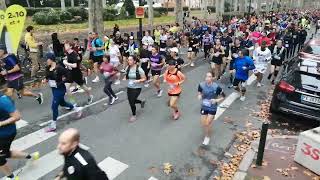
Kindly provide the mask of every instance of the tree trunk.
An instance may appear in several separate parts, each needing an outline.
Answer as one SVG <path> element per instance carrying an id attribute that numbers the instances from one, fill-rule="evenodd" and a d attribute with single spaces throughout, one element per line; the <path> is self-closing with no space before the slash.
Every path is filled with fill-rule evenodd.
<path id="1" fill-rule="evenodd" d="M 220 0 L 220 11 L 221 9 L 220 13 L 221 11 L 221 16 L 224 14 L 225 10 L 225 0 Z"/>
<path id="2" fill-rule="evenodd" d="M 234 11 L 237 12 L 238 12 L 238 0 L 234 0 Z"/>
<path id="3" fill-rule="evenodd" d="M 30 2 L 28 1 L 30 0 L 26 0 L 26 2 L 29 9 L 31 6 Z"/>
<path id="4" fill-rule="evenodd" d="M 205 19 L 209 18 L 208 17 L 207 4 L 207 2 L 208 0 L 202 0 L 201 7 L 202 12 L 204 20 Z"/>
<path id="5" fill-rule="evenodd" d="M 0 0 L 0 10 L 5 10 L 6 8 L 6 1 L 4 0 Z"/>
<path id="6" fill-rule="evenodd" d="M 176 7 L 175 8 L 176 22 L 180 24 L 181 26 L 183 23 L 183 13 L 182 4 L 182 0 L 175 0 L 176 4 L 175 3 Z"/>
<path id="7" fill-rule="evenodd" d="M 106 0 L 102 0 L 102 5 L 105 10 L 106 7 Z"/>
<path id="8" fill-rule="evenodd" d="M 71 7 L 75 7 L 75 3 L 74 0 L 71 0 Z"/>
<path id="9" fill-rule="evenodd" d="M 153 6 L 153 0 L 148 0 L 148 22 L 149 28 L 153 28 L 154 15 Z"/>
<path id="10" fill-rule="evenodd" d="M 62 10 L 66 10 L 65 1 L 66 0 L 61 0 L 61 8 Z"/>
<path id="11" fill-rule="evenodd" d="M 92 32 L 96 32 L 101 35 L 103 34 L 104 30 L 103 16 L 102 9 L 102 1 L 100 0 L 89 0 L 89 30 Z"/>
<path id="12" fill-rule="evenodd" d="M 219 6 L 220 8 L 219 3 L 220 5 L 219 1 L 221 0 L 215 0 L 215 9 L 216 13 L 215 11 L 217 17 L 221 16 L 220 15 L 220 9 Z"/>
<path id="13" fill-rule="evenodd" d="M 257 6 L 256 13 L 259 14 L 260 14 L 261 8 L 261 0 L 256 0 Z"/>

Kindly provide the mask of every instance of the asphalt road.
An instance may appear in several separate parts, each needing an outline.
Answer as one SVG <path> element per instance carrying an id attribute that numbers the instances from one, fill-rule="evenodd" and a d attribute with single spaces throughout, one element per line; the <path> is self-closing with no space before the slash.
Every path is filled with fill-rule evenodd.
<path id="1" fill-rule="evenodd" d="M 103 106 L 107 99 L 102 90 L 103 83 L 91 84 L 95 98 L 93 105 L 85 106 L 83 118 L 75 119 L 72 113 L 61 109 L 61 118 L 58 122 L 58 131 L 54 133 L 44 133 L 45 123 L 51 120 L 51 112 L 50 108 L 51 98 L 50 88 L 42 88 L 38 90 L 44 94 L 45 100 L 44 105 L 39 105 L 31 98 L 25 98 L 16 101 L 17 108 L 22 112 L 23 118 L 19 125 L 18 135 L 12 146 L 17 149 L 24 150 L 29 152 L 40 151 L 42 158 L 35 164 L 26 166 L 23 160 L 11 161 L 15 170 L 20 173 L 20 180 L 32 180 L 37 179 L 48 180 L 53 178 L 61 168 L 63 161 L 55 150 L 59 133 L 65 129 L 71 127 L 79 128 L 81 135 L 81 143 L 89 148 L 94 155 L 101 168 L 105 170 L 112 179 L 121 180 L 141 180 L 145 179 L 154 180 L 179 180 L 208 179 L 217 167 L 215 162 L 222 160 L 225 152 L 227 152 L 234 140 L 234 133 L 247 129 L 248 122 L 255 128 L 261 127 L 261 119 L 252 116 L 252 112 L 258 112 L 261 101 L 266 99 L 270 83 L 266 81 L 264 88 L 256 88 L 254 78 L 250 77 L 246 102 L 242 102 L 237 99 L 233 90 L 227 88 L 227 76 L 219 82 L 227 95 L 218 112 L 218 117 L 213 125 L 214 129 L 212 139 L 208 147 L 201 147 L 203 137 L 199 121 L 200 104 L 196 97 L 198 83 L 204 80 L 205 73 L 209 70 L 209 64 L 199 57 L 195 67 L 187 67 L 183 69 L 187 79 L 183 87 L 184 91 L 181 96 L 180 105 L 182 116 L 178 121 L 173 121 L 170 117 L 170 110 L 166 105 L 167 97 L 165 93 L 162 98 L 157 98 L 155 91 L 152 87 L 144 88 L 140 97 L 148 100 L 145 109 L 138 108 L 138 120 L 134 123 L 128 123 L 130 111 L 126 96 L 126 81 L 114 87 L 120 98 L 114 106 Z M 295 123 L 289 116 L 281 115 L 273 116 L 274 127 L 281 129 L 287 129 L 288 125 L 283 126 L 276 122 L 281 119 Z M 173 165 L 174 172 L 168 175 L 163 172 L 163 163 L 169 163 Z M 78 104 L 84 105 L 86 98 L 85 94 L 77 94 Z M 311 124 L 304 127 L 308 129 L 315 125 Z"/>

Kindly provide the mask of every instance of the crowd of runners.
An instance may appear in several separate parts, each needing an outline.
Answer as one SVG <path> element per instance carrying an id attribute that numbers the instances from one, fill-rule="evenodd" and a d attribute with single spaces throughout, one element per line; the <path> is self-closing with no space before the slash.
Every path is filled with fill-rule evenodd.
<path id="1" fill-rule="evenodd" d="M 205 80 L 199 83 L 197 88 L 200 107 L 201 122 L 204 132 L 203 145 L 208 145 L 210 141 L 212 123 L 219 105 L 225 99 L 225 94 L 218 80 L 224 78 L 229 80 L 228 88 L 233 88 L 238 92 L 241 101 L 245 101 L 246 97 L 246 83 L 251 72 L 257 77 L 257 87 L 263 87 L 262 81 L 268 69 L 267 78 L 273 84 L 284 61 L 290 60 L 303 46 L 309 33 L 317 33 L 310 31 L 314 25 L 317 31 L 320 26 L 320 11 L 314 10 L 291 10 L 287 12 L 272 12 L 261 15 L 251 15 L 247 17 L 235 17 L 227 21 L 209 21 L 201 20 L 195 17 L 181 25 L 161 26 L 156 27 L 153 32 L 146 31 L 141 41 L 137 41 L 131 34 L 122 32 L 117 27 L 112 35 L 99 34 L 91 31 L 85 42 L 81 43 L 78 38 L 60 42 L 56 33 L 52 34 L 52 45 L 49 52 L 45 55 L 47 61 L 46 76 L 44 80 L 52 90 L 52 120 L 47 130 L 49 132 L 56 131 L 59 105 L 75 111 L 81 117 L 82 107 L 78 106 L 74 93 L 81 91 L 85 92 L 88 98 L 87 104 L 91 104 L 94 98 L 89 85 L 89 78 L 94 83 L 104 82 L 103 92 L 109 97 L 109 101 L 106 105 L 112 105 L 119 99 L 112 87 L 127 82 L 127 96 L 131 112 L 129 123 L 137 120 L 136 113 L 138 103 L 142 109 L 146 104 L 146 99 L 138 99 L 143 88 L 147 88 L 151 85 L 157 97 L 163 97 L 163 84 L 167 85 L 168 107 L 172 109 L 172 118 L 177 121 L 183 112 L 179 111 L 179 97 L 183 95 L 183 83 L 188 79 L 184 74 L 184 66 L 192 66 L 201 61 L 209 62 L 209 71 L 203 73 Z M 7 152 L 3 152 L 7 156 L 1 157 L 0 166 L 6 164 L 5 158 L 14 157 L 8 149 L 16 133 L 14 122 L 18 120 L 20 117 L 9 97 L 13 98 L 15 90 L 22 96 L 34 97 L 41 105 L 43 101 L 43 95 L 34 93 L 24 88 L 23 77 L 18 59 L 14 54 L 8 53 L 5 46 L 0 45 L 0 57 L 2 64 L 1 75 L 6 77 L 7 83 L 7 90 L 6 95 L 0 94 L 0 114 L 6 114 L 0 117 L 0 140 L 6 142 Z M 35 76 L 35 72 L 38 65 L 37 48 L 41 43 L 36 41 L 33 34 L 33 27 L 29 26 L 24 40 L 34 67 L 32 75 Z M 20 152 L 18 156 L 32 159 L 31 155 Z M 186 59 L 181 56 L 185 49 L 187 54 Z M 83 63 L 88 59 L 92 66 Z M 12 173 L 6 172 L 7 177 L 12 177 Z M 199 58 L 203 51 L 205 58 Z"/>

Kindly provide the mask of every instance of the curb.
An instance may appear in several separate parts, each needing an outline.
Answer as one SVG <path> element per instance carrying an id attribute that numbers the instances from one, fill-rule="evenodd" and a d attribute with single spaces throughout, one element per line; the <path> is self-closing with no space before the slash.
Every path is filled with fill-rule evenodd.
<path id="1" fill-rule="evenodd" d="M 239 166 L 238 170 L 235 174 L 233 178 L 233 180 L 244 180 L 247 174 L 247 172 L 254 159 L 255 158 L 258 151 L 259 141 L 260 139 L 253 141 L 251 145 L 251 149 L 248 151 L 247 151 L 242 160 Z M 281 135 L 283 136 L 277 135 L 275 136 L 267 135 L 267 140 L 277 138 L 298 138 L 298 136 L 291 136 Z"/>

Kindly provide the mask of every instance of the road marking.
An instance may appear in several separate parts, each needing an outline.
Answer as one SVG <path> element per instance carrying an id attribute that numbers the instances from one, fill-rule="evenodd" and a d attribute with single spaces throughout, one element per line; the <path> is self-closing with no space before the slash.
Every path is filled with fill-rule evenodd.
<path id="1" fill-rule="evenodd" d="M 154 177 L 151 177 L 147 180 L 158 180 L 158 179 Z"/>
<path id="2" fill-rule="evenodd" d="M 58 150 L 54 150 L 35 161 L 29 164 L 27 164 L 23 167 L 16 170 L 14 174 L 18 174 L 19 178 L 22 180 L 29 180 L 38 179 L 44 176 L 50 172 L 63 165 L 64 161 L 64 160 L 63 156 L 58 153 Z M 81 144 L 79 146 L 84 149 L 87 150 L 90 148 L 86 146 Z"/>
<path id="3" fill-rule="evenodd" d="M 217 112 L 215 116 L 215 120 L 217 120 L 223 113 L 227 108 L 229 108 L 232 103 L 238 98 L 239 98 L 239 94 L 235 92 L 234 92 L 230 94 L 219 106 L 217 110 Z M 221 108 L 222 107 L 224 108 Z"/>
<path id="4" fill-rule="evenodd" d="M 50 138 L 56 135 L 58 133 L 52 132 L 46 132 L 46 128 L 42 128 L 44 129 L 41 129 L 32 133 L 22 137 L 14 141 L 13 141 L 12 145 L 12 149 L 19 150 L 23 151 Z"/>
<path id="5" fill-rule="evenodd" d="M 88 105 L 86 105 L 82 108 L 85 109 L 99 103 L 104 101 L 108 99 L 110 97 L 106 97 L 104 98 L 103 98 Z M 57 118 L 58 120 L 65 117 L 70 115 L 76 113 L 75 111 L 70 111 L 72 112 L 69 112 L 60 116 Z M 44 122 L 38 125 L 42 127 L 47 125 L 53 120 L 49 120 L 49 121 Z M 116 95 L 120 95 L 120 94 L 124 93 L 124 91 L 120 91 L 116 93 Z"/>
<path id="6" fill-rule="evenodd" d="M 24 120 L 20 119 L 20 120 L 16 122 L 16 128 L 19 129 L 24 127 L 28 125 L 28 122 Z"/>
<path id="7" fill-rule="evenodd" d="M 247 81 L 247 85 L 249 86 L 256 80 L 256 76 L 253 74 L 252 74 Z"/>
<path id="8" fill-rule="evenodd" d="M 119 175 L 125 170 L 129 167 L 128 165 L 121 162 L 110 157 L 107 157 L 107 158 L 100 162 L 98 165 L 103 171 L 105 171 L 108 176 L 109 179 L 114 179 Z"/>

